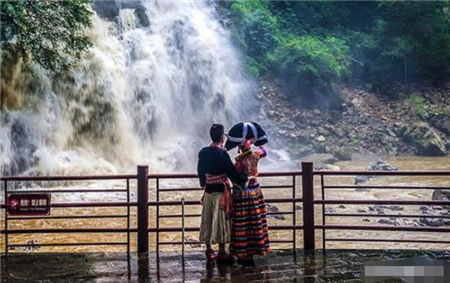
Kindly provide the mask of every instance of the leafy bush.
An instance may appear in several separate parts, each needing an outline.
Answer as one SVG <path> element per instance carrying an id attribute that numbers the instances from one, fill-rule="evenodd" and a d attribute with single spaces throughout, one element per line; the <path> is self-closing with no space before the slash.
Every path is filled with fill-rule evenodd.
<path id="1" fill-rule="evenodd" d="M 289 82 L 291 86 L 299 87 L 309 90 L 316 90 L 325 87 L 330 87 L 339 80 L 349 75 L 349 49 L 342 40 L 332 37 L 328 37 L 322 40 L 313 36 L 301 36 L 299 37 L 293 37 L 282 44 L 275 50 L 273 54 L 269 55 L 270 61 L 273 66 L 278 66 L 279 75 Z"/>
<path id="2" fill-rule="evenodd" d="M 237 2 L 232 4 L 230 8 L 234 16 L 232 19 L 233 21 L 233 30 L 238 40 L 237 41 L 241 48 L 245 51 L 246 55 L 252 58 L 254 60 L 247 60 L 247 63 L 250 64 L 249 69 L 253 70 L 253 73 L 265 74 L 268 66 L 264 60 L 267 53 L 273 50 L 277 45 L 281 36 L 276 17 L 272 15 L 266 2 L 250 1 L 245 1 L 241 2 Z"/>
<path id="3" fill-rule="evenodd" d="M 89 8 L 90 0 L 67 0 L 63 1 L 45 0 L 34 1 L 32 0 L 10 1 L 0 1 L 1 37 L 1 45 L 2 49 L 13 54 L 17 57 L 22 58 L 26 65 L 30 65 L 32 61 L 40 64 L 44 69 L 48 70 L 50 75 L 57 75 L 73 66 L 86 50 L 91 46 L 91 42 L 84 33 L 85 28 L 91 26 L 91 16 L 92 12 Z"/>
<path id="4" fill-rule="evenodd" d="M 418 116 L 421 120 L 426 121 L 428 117 L 428 114 L 426 110 L 425 109 L 425 100 L 423 97 L 416 93 L 415 93 L 410 96 L 410 103 L 414 105 L 416 112 Z"/>
<path id="5" fill-rule="evenodd" d="M 225 1 L 223 5 L 230 13 L 232 21 L 232 31 L 239 46 L 248 58 L 247 63 L 253 74 L 261 76 L 273 76 L 321 89 L 328 89 L 342 78 L 350 78 L 351 82 L 374 87 L 381 92 L 386 92 L 391 84 L 409 84 L 427 82 L 439 83 L 447 80 L 450 74 L 450 15 L 448 1 L 407 2 L 399 1 L 366 1 L 362 2 L 340 1 L 244 1 L 233 2 Z"/>

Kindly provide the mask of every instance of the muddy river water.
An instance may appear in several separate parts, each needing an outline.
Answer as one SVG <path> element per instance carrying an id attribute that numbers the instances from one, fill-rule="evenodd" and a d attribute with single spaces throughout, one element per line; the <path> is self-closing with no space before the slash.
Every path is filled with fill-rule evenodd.
<path id="1" fill-rule="evenodd" d="M 326 217 L 327 224 L 375 225 L 398 226 L 423 226 L 419 218 L 403 218 L 401 214 L 423 214 L 450 215 L 447 208 L 438 206 L 432 207 L 425 207 L 418 205 L 402 206 L 346 205 L 326 205 L 327 213 L 349 213 L 372 214 L 376 213 L 399 214 L 396 218 L 382 217 Z M 25 248 L 15 248 L 11 252 L 21 251 L 47 252 L 66 251 L 126 251 L 126 246 L 85 246 L 39 247 L 39 243 L 106 242 L 126 242 L 127 234 L 110 233 L 103 234 L 88 233 L 62 234 L 59 234 L 21 234 L 9 236 L 9 244 L 25 244 L 33 242 L 38 244 Z M 127 228 L 126 218 L 73 219 L 15 220 L 8 220 L 8 229 L 67 228 Z M 346 190 L 327 190 L 326 199 L 406 200 L 431 200 L 433 190 L 402 190 L 396 189 L 382 190 L 378 189 L 367 190 L 344 189 Z M 427 240 L 449 240 L 448 233 L 404 232 L 369 231 L 337 231 L 331 230 L 326 232 L 326 238 L 414 239 Z M 370 179 L 364 185 L 384 186 L 429 186 L 450 188 L 450 176 L 442 177 L 425 176 L 417 177 L 406 176 L 404 177 L 379 177 Z M 450 244 L 398 243 L 366 242 L 327 242 L 327 248 L 384 249 L 450 249 Z M 450 158 L 402 157 L 384 159 L 390 164 L 402 170 L 450 170 Z M 52 193 L 52 203 L 89 202 L 126 201 L 126 193 L 98 193 Z M 46 182 L 39 185 L 42 189 L 62 190 L 67 189 L 126 189 L 126 181 L 96 181 L 65 184 L 51 184 Z M 52 208 L 51 216 L 66 215 L 126 215 L 126 207 L 112 208 L 103 207 L 99 208 Z M 198 200 L 201 196 L 201 192 L 162 192 L 159 200 Z M 161 180 L 161 188 L 198 187 L 197 180 Z M 355 176 L 342 177 L 330 176 L 325 178 L 325 185 L 354 185 Z M 292 189 L 287 188 L 276 190 L 264 190 L 266 199 L 285 198 L 292 198 Z M 370 162 L 366 160 L 337 163 L 341 170 L 364 170 Z M 260 178 L 261 185 L 291 185 L 292 177 L 278 177 L 276 178 Z M 292 215 L 280 215 L 268 219 L 270 226 L 292 224 Z M 293 235 L 292 231 L 270 231 L 270 238 L 274 240 L 291 240 Z M 181 226 L 181 219 L 173 218 L 162 218 L 160 222 L 161 227 Z M 181 233 L 160 233 L 160 241 L 181 241 Z M 181 214 L 181 207 L 160 207 L 160 214 Z M 198 226 L 200 220 L 197 216 L 185 219 L 186 227 Z M 280 211 L 292 211 L 292 204 L 273 203 Z M 322 223 L 322 207 L 316 204 L 315 211 L 316 223 Z M 136 201 L 136 180 L 130 181 L 131 201 Z M 186 206 L 186 214 L 200 214 L 200 206 Z M 319 177 L 316 177 L 315 198 L 321 199 Z M 316 230 L 317 247 L 322 248 L 322 230 Z M 150 200 L 155 200 L 155 182 L 150 180 Z M 136 207 L 131 209 L 131 227 L 136 227 Z M 155 227 L 155 209 L 150 206 L 150 226 Z M 179 250 L 182 246 L 162 245 L 160 250 Z M 302 225 L 302 209 L 296 209 L 297 225 Z M 187 241 L 197 241 L 198 233 L 186 233 Z M 150 232 L 150 248 L 154 251 L 156 235 Z M 297 197 L 301 197 L 301 181 L 298 177 L 296 191 Z M 132 250 L 136 250 L 136 234 L 131 233 Z M 302 243 L 302 231 L 296 232 L 298 248 Z M 273 248 L 290 248 L 292 244 L 273 244 Z M 5 238 L 2 234 L 1 248 L 3 252 Z M 36 189 L 32 185 L 26 184 L 24 189 Z M 4 216 L 2 211 L 1 224 L 4 230 Z M 199 247 L 187 245 L 187 249 L 198 249 Z M 449 227 L 450 223 L 446 221 L 445 226 Z M 13 184 L 7 189 L 12 190 Z"/>

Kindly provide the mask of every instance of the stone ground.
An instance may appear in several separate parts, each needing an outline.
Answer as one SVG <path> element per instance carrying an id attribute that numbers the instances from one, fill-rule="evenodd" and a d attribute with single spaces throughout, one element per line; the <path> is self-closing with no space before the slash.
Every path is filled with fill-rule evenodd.
<path id="1" fill-rule="evenodd" d="M 184 263 L 179 253 L 161 253 L 158 259 L 154 253 L 147 256 L 139 256 L 132 254 L 128 263 L 126 254 L 111 253 L 71 254 L 10 254 L 7 259 L 3 256 L 1 260 L 1 282 L 361 282 L 360 277 L 366 263 L 372 261 L 389 261 L 418 256 L 431 260 L 450 260 L 450 251 L 400 251 L 396 250 L 386 251 L 363 251 L 327 250 L 325 257 L 322 251 L 316 251 L 315 255 L 304 255 L 302 251 L 298 250 L 295 258 L 291 250 L 279 250 L 271 252 L 268 256 L 256 258 L 254 266 L 228 265 L 206 264 L 204 255 L 200 252 L 186 252 Z M 406 282 L 403 280 L 389 280 L 389 282 Z"/>

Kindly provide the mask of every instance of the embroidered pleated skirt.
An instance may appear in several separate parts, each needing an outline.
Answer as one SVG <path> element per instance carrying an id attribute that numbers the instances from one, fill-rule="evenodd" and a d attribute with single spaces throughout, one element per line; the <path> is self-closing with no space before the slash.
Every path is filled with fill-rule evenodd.
<path id="1" fill-rule="evenodd" d="M 242 189 L 236 188 L 233 191 L 233 202 L 231 232 L 230 250 L 233 255 L 239 258 L 247 258 L 256 255 L 266 255 L 270 249 L 266 213 L 266 206 L 263 194 L 258 183 L 257 183 Z"/>

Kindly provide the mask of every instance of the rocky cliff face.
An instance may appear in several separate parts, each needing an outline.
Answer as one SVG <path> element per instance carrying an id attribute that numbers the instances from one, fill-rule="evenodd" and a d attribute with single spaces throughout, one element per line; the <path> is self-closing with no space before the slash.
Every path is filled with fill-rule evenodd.
<path id="1" fill-rule="evenodd" d="M 449 154 L 450 146 L 450 88 L 423 88 L 399 93 L 395 98 L 382 96 L 362 90 L 348 87 L 341 87 L 340 105 L 331 107 L 320 105 L 313 106 L 299 103 L 292 96 L 287 94 L 281 84 L 268 80 L 261 80 L 260 85 L 260 91 L 259 98 L 262 104 L 262 111 L 260 118 L 277 130 L 271 134 L 275 140 L 288 144 L 290 153 L 298 159 L 313 153 L 330 153 L 342 160 L 350 159 L 352 154 L 399 155 L 417 155 L 440 156 Z"/>

